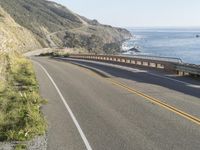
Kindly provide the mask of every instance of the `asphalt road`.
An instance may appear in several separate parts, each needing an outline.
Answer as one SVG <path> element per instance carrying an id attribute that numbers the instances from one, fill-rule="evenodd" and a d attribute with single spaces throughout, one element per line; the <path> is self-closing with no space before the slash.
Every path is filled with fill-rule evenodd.
<path id="1" fill-rule="evenodd" d="M 185 79 L 171 78 L 165 77 L 164 75 L 136 69 L 130 69 L 88 61 L 72 60 L 60 60 L 38 57 L 33 59 L 36 72 L 39 83 L 42 96 L 50 101 L 43 108 L 44 113 L 49 125 L 48 136 L 48 150 L 82 150 L 86 149 L 101 150 L 200 150 L 200 144 L 200 85 L 199 81 Z M 70 63 L 77 63 L 95 68 L 104 72 L 109 75 L 109 78 L 104 77 L 89 70 Z"/>

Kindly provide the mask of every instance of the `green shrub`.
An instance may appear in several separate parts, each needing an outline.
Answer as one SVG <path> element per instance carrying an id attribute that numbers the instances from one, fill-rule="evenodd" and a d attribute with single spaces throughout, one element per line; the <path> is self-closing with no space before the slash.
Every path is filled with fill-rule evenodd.
<path id="1" fill-rule="evenodd" d="M 71 54 L 67 53 L 62 56 L 64 57 L 69 57 L 70 55 Z"/>
<path id="2" fill-rule="evenodd" d="M 27 149 L 26 145 L 22 144 L 19 144 L 15 146 L 15 150 L 26 150 Z"/>
<path id="3" fill-rule="evenodd" d="M 45 56 L 58 57 L 68 57 L 71 55 L 69 53 L 61 52 L 51 52 L 49 53 L 48 51 L 47 53 L 43 53 L 39 55 L 41 56 Z"/>
<path id="4" fill-rule="evenodd" d="M 46 53 L 42 53 L 38 56 L 53 56 L 53 52 L 48 52 Z"/>

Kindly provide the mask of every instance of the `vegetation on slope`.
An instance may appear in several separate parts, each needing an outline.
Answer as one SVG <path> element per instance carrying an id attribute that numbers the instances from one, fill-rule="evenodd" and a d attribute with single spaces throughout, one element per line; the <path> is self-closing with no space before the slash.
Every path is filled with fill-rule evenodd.
<path id="1" fill-rule="evenodd" d="M 0 51 L 2 51 L 6 52 L 16 50 L 22 52 L 35 49 L 38 48 L 42 47 L 41 46 L 37 40 L 35 38 L 32 33 L 23 27 L 18 24 L 12 19 L 8 13 L 6 13 L 0 6 Z"/>
<path id="2" fill-rule="evenodd" d="M 10 140 L 23 141 L 28 140 L 37 135 L 44 135 L 46 128 L 46 123 L 42 114 L 40 110 L 41 105 L 45 102 L 39 95 L 38 84 L 35 77 L 34 71 L 31 62 L 20 55 L 22 54 L 16 54 L 15 52 L 21 53 L 27 51 L 35 49 L 41 48 L 40 44 L 33 34 L 32 32 L 15 22 L 15 21 L 5 10 L 0 7 L 0 141 L 12 141 Z M 24 149 L 22 145 L 17 145 L 16 149 Z"/>
<path id="3" fill-rule="evenodd" d="M 2 54 L 2 52 L 0 56 L 0 61 L 1 65 L 4 65 L 4 69 L 1 69 L 0 87 L 0 141 L 9 140 L 17 140 L 19 141 L 28 140 L 37 135 L 44 135 L 46 128 L 46 124 L 44 118 L 41 113 L 40 106 L 45 103 L 45 100 L 41 98 L 39 94 L 38 85 L 33 69 L 32 65 L 29 60 L 24 58 L 18 54 L 10 54 L 6 53 Z"/>
<path id="4" fill-rule="evenodd" d="M 118 51 L 120 47 L 116 44 L 131 37 L 131 34 L 127 30 L 119 28 L 115 28 L 110 26 L 100 24 L 97 20 L 91 20 L 84 17 L 78 15 L 74 13 L 65 7 L 57 3 L 44 0 L 0 0 L 0 4 L 12 17 L 17 23 L 24 27 L 33 32 L 35 36 L 40 42 L 42 46 L 46 47 L 54 45 L 52 41 L 58 46 L 63 47 L 69 47 L 71 48 L 76 47 L 80 48 L 81 47 L 88 49 L 93 52 L 102 53 L 109 52 L 111 47 L 107 48 L 109 44 L 113 45 L 115 44 L 114 48 L 118 47 Z M 53 40 L 49 40 L 49 36 L 51 39 Z"/>

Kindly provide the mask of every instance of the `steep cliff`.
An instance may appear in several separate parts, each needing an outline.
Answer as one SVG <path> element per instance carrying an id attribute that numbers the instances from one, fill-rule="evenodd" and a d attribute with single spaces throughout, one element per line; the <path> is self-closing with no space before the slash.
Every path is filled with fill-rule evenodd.
<path id="1" fill-rule="evenodd" d="M 107 25 L 102 25 L 96 20 L 91 20 L 74 13 L 67 8 L 57 3 L 44 0 L 0 0 L 0 4 L 3 9 L 10 14 L 11 17 L 20 25 L 24 27 L 33 33 L 35 37 L 40 43 L 44 47 L 83 47 L 93 52 L 106 52 L 107 48 L 111 45 L 120 45 L 116 44 L 122 41 L 131 37 L 131 34 L 125 29 L 112 27 Z"/>
<path id="2" fill-rule="evenodd" d="M 38 48 L 42 47 L 41 46 L 33 34 L 25 28 L 16 23 L 10 16 L 8 13 L 6 13 L 0 6 L 0 51 L 11 51 L 15 50 L 23 52 L 23 51 L 32 50 Z"/>

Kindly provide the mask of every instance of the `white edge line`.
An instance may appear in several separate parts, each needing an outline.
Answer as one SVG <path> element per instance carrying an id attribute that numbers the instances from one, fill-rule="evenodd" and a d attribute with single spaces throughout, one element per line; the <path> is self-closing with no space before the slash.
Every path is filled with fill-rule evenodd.
<path id="1" fill-rule="evenodd" d="M 54 86 L 58 93 L 65 106 L 69 113 L 79 133 L 81 137 L 84 142 L 85 146 L 86 146 L 87 150 L 92 150 L 92 149 L 86 137 L 79 124 L 71 109 L 63 96 L 61 92 L 52 78 L 49 74 L 47 70 L 39 63 L 35 61 L 34 62 L 36 63 L 41 67 L 48 77 Z"/>

